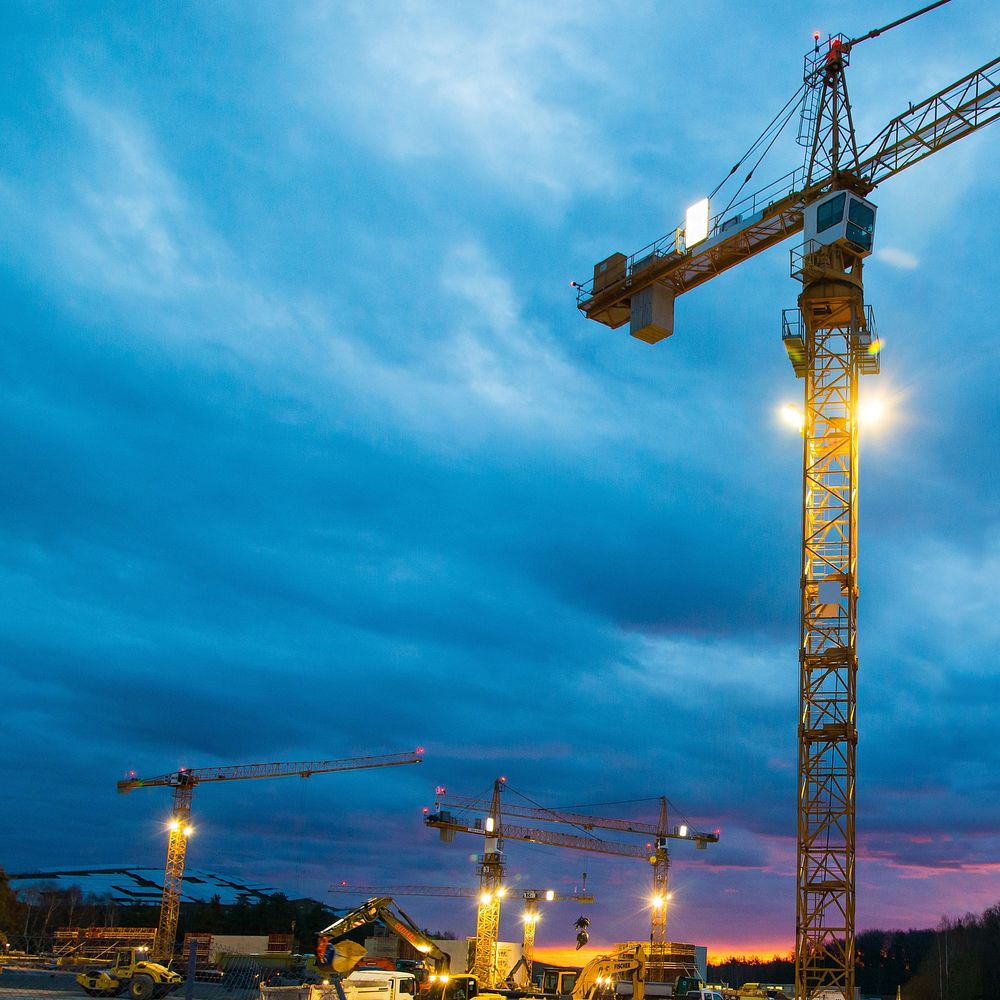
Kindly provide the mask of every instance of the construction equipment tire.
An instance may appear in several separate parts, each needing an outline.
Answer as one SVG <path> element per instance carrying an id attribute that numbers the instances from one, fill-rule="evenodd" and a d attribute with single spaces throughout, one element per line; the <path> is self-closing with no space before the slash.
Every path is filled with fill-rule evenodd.
<path id="1" fill-rule="evenodd" d="M 132 978 L 129 984 L 129 993 L 134 1000 L 152 1000 L 155 990 L 155 985 L 152 978 L 147 975 L 137 975 Z"/>

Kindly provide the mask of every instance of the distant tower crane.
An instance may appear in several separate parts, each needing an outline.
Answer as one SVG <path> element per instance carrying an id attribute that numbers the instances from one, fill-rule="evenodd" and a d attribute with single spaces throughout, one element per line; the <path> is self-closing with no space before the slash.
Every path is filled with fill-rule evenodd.
<path id="1" fill-rule="evenodd" d="M 138 778 L 133 771 L 129 777 L 117 783 L 118 793 L 127 794 L 138 788 L 169 787 L 174 789 L 172 815 L 168 826 L 169 834 L 160 915 L 154 942 L 153 956 L 164 961 L 172 956 L 176 935 L 188 838 L 191 834 L 191 803 L 195 785 L 207 782 L 299 776 L 306 779 L 313 774 L 384 767 L 422 762 L 422 747 L 413 752 L 332 760 L 235 765 L 181 770 L 150 778 Z"/>
<path id="2" fill-rule="evenodd" d="M 570 901 L 582 904 L 593 904 L 594 897 L 585 893 L 563 894 L 551 889 L 526 889 L 518 888 L 515 893 L 524 900 L 522 951 L 521 963 L 525 970 L 527 982 L 531 982 L 537 924 L 540 918 L 539 902 Z M 353 885 L 343 882 L 330 888 L 331 892 L 373 897 L 384 896 L 425 896 L 476 899 L 481 891 L 471 887 L 459 887 L 424 885 L 407 885 L 387 886 Z M 509 979 L 512 970 L 506 974 Z"/>
<path id="3" fill-rule="evenodd" d="M 480 859 L 480 905 L 478 910 L 475 974 L 491 986 L 496 980 L 495 955 L 503 886 L 503 840 L 516 840 L 586 851 L 648 860 L 653 867 L 653 887 L 651 925 L 651 942 L 663 945 L 665 941 L 669 856 L 666 843 L 670 839 L 693 840 L 700 849 L 719 840 L 719 834 L 689 830 L 685 825 L 668 830 L 665 799 L 661 799 L 660 821 L 655 825 L 635 820 L 609 818 L 504 803 L 503 815 L 531 818 L 542 822 L 573 825 L 584 830 L 603 829 L 651 835 L 655 838 L 643 846 L 574 835 L 543 829 L 514 826 L 501 817 L 500 796 L 506 778 L 496 779 L 489 806 L 479 799 L 449 795 L 444 788 L 438 787 L 435 812 L 425 817 L 426 825 L 437 828 L 443 840 L 452 840 L 456 831 L 485 837 L 485 850 Z M 487 812 L 486 818 L 470 825 L 459 820 L 450 809 Z"/>
<path id="4" fill-rule="evenodd" d="M 858 148 L 844 73 L 854 46 L 949 2 L 941 0 L 858 38 L 833 37 L 806 55 L 799 140 L 807 149 L 804 167 L 711 218 L 709 198 L 690 208 L 684 225 L 629 258 L 618 252 L 595 266 L 593 281 L 578 287 L 578 306 L 585 316 L 615 329 L 629 322 L 631 335 L 653 345 L 674 333 L 674 298 L 800 231 L 806 242 L 791 251 L 791 275 L 803 283 L 797 309 L 784 313 L 782 337 L 796 376 L 804 379 L 802 560 L 800 603 L 796 937 L 796 1000 L 812 1000 L 820 994 L 854 996 L 855 920 L 857 592 L 858 377 L 879 371 L 879 347 L 870 307 L 864 306 L 862 260 L 872 253 L 875 207 L 866 197 L 875 187 L 901 170 L 1000 118 L 1000 59 L 995 59 L 891 120 L 867 145 Z"/>

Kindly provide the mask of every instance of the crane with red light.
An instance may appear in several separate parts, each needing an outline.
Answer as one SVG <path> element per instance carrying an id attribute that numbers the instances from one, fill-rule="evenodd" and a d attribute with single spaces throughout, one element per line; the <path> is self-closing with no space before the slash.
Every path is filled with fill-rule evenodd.
<path id="1" fill-rule="evenodd" d="M 614 329 L 628 323 L 631 336 L 653 345 L 672 335 L 676 297 L 801 232 L 805 241 L 791 250 L 791 276 L 802 283 L 797 308 L 783 312 L 781 338 L 796 377 L 804 379 L 801 565 L 799 592 L 799 675 L 795 997 L 806 1000 L 825 995 L 854 996 L 856 856 L 858 387 L 860 377 L 880 372 L 880 347 L 870 306 L 865 305 L 861 263 L 872 253 L 876 208 L 868 196 L 881 182 L 1000 118 L 1000 57 L 989 62 L 891 119 L 866 145 L 857 142 L 845 74 L 855 47 L 949 2 L 940 0 L 859 37 L 831 36 L 823 47 L 816 32 L 814 50 L 805 56 L 803 85 L 728 176 L 732 177 L 749 156 L 770 149 L 783 128 L 800 108 L 798 141 L 806 149 L 803 166 L 738 202 L 763 153 L 724 209 L 712 217 L 711 195 L 690 208 L 683 225 L 629 257 L 617 252 L 595 265 L 593 280 L 576 286 L 578 307 L 586 317 Z"/>
<path id="2" fill-rule="evenodd" d="M 163 961 L 172 958 L 180 909 L 181 891 L 188 839 L 193 831 L 190 823 L 192 798 L 195 787 L 201 783 L 297 776 L 303 778 L 322 773 L 360 770 L 421 763 L 423 751 L 421 747 L 411 752 L 330 760 L 262 763 L 196 768 L 188 768 L 149 778 L 138 778 L 133 770 L 125 779 L 116 782 L 119 794 L 127 794 L 139 788 L 166 787 L 173 789 L 173 806 L 168 828 L 169 834 L 160 913 L 154 942 L 153 957 Z"/>
<path id="3" fill-rule="evenodd" d="M 496 778 L 490 800 L 450 795 L 444 787 L 436 788 L 436 803 L 434 813 L 424 810 L 426 825 L 439 830 L 442 840 L 452 841 L 456 831 L 485 837 L 485 850 L 479 861 L 480 903 L 477 919 L 476 975 L 483 981 L 495 982 L 495 943 L 498 936 L 504 872 L 503 840 L 514 840 L 645 860 L 652 866 L 652 881 L 649 968 L 653 974 L 666 950 L 666 930 L 668 903 L 669 840 L 693 841 L 700 850 L 719 841 L 720 831 L 696 831 L 683 824 L 669 827 L 666 797 L 659 797 L 659 818 L 655 824 L 641 820 L 604 817 L 555 809 L 504 802 L 501 815 L 501 791 L 507 787 L 505 778 Z M 585 833 L 598 829 L 652 837 L 642 845 L 539 828 L 527 828 L 508 822 L 508 816 L 532 819 L 538 822 L 576 827 Z M 486 818 L 463 823 L 456 811 L 484 812 Z"/>

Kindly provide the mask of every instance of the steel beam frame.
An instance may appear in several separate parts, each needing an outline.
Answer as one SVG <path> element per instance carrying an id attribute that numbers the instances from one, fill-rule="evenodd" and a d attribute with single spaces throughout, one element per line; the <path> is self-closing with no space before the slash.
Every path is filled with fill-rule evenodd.
<path id="1" fill-rule="evenodd" d="M 153 956 L 156 960 L 168 963 L 173 956 L 178 921 L 193 793 L 194 784 L 186 782 L 175 787 L 173 797 L 173 809 L 170 826 L 161 906 L 158 926 L 155 934 Z"/>
<path id="2" fill-rule="evenodd" d="M 856 692 L 858 421 L 858 389 L 865 322 L 860 259 L 847 263 L 848 270 L 811 265 L 807 258 L 800 301 L 806 350 L 803 478 L 798 795 L 795 1000 L 811 1000 L 829 990 L 847 998 L 854 997 L 855 959 L 856 746 L 857 742 Z"/>

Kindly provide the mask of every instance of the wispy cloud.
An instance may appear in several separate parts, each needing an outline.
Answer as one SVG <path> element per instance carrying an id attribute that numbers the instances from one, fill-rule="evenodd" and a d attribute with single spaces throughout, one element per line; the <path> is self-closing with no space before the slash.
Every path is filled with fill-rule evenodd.
<path id="1" fill-rule="evenodd" d="M 331 17 L 318 13 L 308 21 L 310 30 L 321 23 L 320 43 L 327 57 L 317 57 L 321 76 L 320 99 L 337 103 L 369 141 L 391 156 L 404 160 L 426 158 L 462 163 L 462 170 L 486 173 L 493 183 L 506 189 L 523 187 L 563 197 L 573 189 L 608 189 L 615 180 L 616 166 L 606 144 L 572 93 L 607 82 L 597 49 L 583 27 L 587 23 L 579 10 L 517 2 L 499 8 L 463 6 L 460 18 L 448 4 L 429 6 L 409 0 L 395 5 L 390 18 L 372 18 L 366 5 L 352 5 L 353 19 L 345 19 L 343 6 Z M 361 66 L 353 67 L 347 49 L 357 44 Z"/>
<path id="2" fill-rule="evenodd" d="M 918 257 L 912 253 L 903 249 L 895 247 L 886 247 L 876 250 L 875 256 L 880 260 L 891 266 L 904 270 L 913 270 L 919 267 L 920 262 Z"/>

